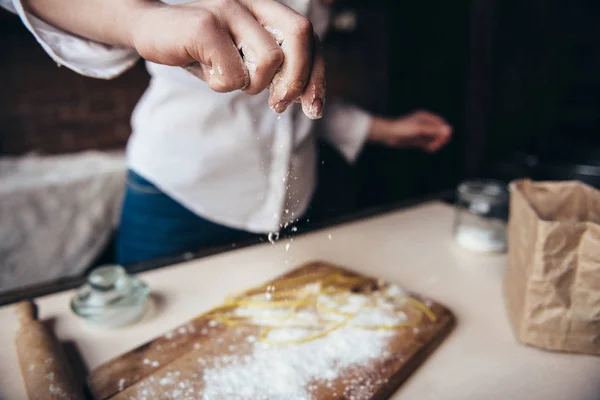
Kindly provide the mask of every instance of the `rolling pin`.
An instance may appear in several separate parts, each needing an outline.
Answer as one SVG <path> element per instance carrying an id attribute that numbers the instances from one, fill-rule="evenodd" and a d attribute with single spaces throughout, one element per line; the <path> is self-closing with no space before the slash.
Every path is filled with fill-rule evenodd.
<path id="1" fill-rule="evenodd" d="M 61 399 L 76 400 L 85 399 L 81 386 L 77 385 L 65 354 L 57 339 L 50 330 L 39 321 L 36 305 L 30 301 L 24 301 L 14 306 L 21 326 L 17 332 L 15 342 L 22 375 L 29 400 L 56 400 Z"/>

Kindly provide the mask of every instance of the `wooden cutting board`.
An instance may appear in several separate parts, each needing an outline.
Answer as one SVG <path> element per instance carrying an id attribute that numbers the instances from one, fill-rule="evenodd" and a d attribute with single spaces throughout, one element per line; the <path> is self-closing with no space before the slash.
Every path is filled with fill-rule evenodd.
<path id="1" fill-rule="evenodd" d="M 260 287 L 230 298 L 227 306 L 202 315 L 98 367 L 88 378 L 88 386 L 95 399 L 275 399 L 347 399 L 364 400 L 388 398 L 437 346 L 452 328 L 455 320 L 449 310 L 437 303 L 380 281 L 322 262 L 314 262 L 294 270 Z"/>

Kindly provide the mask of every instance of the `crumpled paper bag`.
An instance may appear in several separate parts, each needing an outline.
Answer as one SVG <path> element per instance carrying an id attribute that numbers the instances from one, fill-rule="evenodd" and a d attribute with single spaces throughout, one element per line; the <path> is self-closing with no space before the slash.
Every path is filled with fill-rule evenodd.
<path id="1" fill-rule="evenodd" d="M 525 344 L 549 350 L 600 355 L 600 191 L 578 182 L 533 182 L 529 180 L 521 180 L 511 183 L 510 214 L 508 232 L 508 264 L 504 280 L 504 295 L 509 318 L 518 340 Z"/>

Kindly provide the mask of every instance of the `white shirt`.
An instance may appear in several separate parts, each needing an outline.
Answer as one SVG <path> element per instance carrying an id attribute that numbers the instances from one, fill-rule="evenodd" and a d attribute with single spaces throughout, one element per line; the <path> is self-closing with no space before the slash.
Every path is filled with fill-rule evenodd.
<path id="1" fill-rule="evenodd" d="M 224 94 L 214 93 L 205 83 L 181 68 L 147 62 L 147 67 L 152 77 L 150 85 L 136 107 L 132 117 L 133 132 L 127 147 L 128 166 L 153 183 L 171 197 L 201 217 L 226 226 L 258 233 L 278 231 L 282 225 L 300 217 L 309 205 L 316 183 L 316 128 L 350 161 L 354 160 L 362 147 L 372 119 L 366 113 L 345 105 L 328 102 L 323 120 L 316 123 L 305 116 L 296 103 L 280 116 L 268 108 L 268 90 L 254 97 L 240 91 Z M 86 76 L 107 79 L 117 76 L 135 64 L 139 57 L 135 50 L 108 46 L 72 35 L 51 26 L 25 11 L 20 0 L 0 0 L 0 5 L 17 13 L 47 53 L 58 63 Z M 317 0 L 280 0 L 310 19 L 317 33 L 322 36 L 328 28 L 328 10 Z"/>

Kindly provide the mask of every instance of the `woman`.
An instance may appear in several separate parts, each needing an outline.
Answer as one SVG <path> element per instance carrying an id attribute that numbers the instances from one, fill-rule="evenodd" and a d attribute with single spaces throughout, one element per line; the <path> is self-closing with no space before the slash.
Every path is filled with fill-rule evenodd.
<path id="1" fill-rule="evenodd" d="M 301 217 L 309 206 L 316 182 L 316 135 L 321 134 L 335 145 L 349 162 L 355 160 L 366 139 L 397 147 L 416 147 L 435 152 L 451 138 L 451 127 L 441 118 L 425 111 L 396 119 L 377 118 L 350 106 L 333 102 L 325 106 L 325 71 L 318 38 L 325 33 L 328 22 L 327 5 L 315 0 L 204 0 L 189 2 L 170 0 L 169 4 L 146 0 L 26 0 L 0 0 L 0 4 L 17 12 L 48 54 L 58 63 L 86 76 L 108 79 L 115 77 L 134 64 L 141 54 L 153 79 L 132 116 L 133 132 L 127 148 L 129 174 L 117 244 L 119 264 L 127 264 L 232 241 L 246 234 L 273 232 Z"/>

